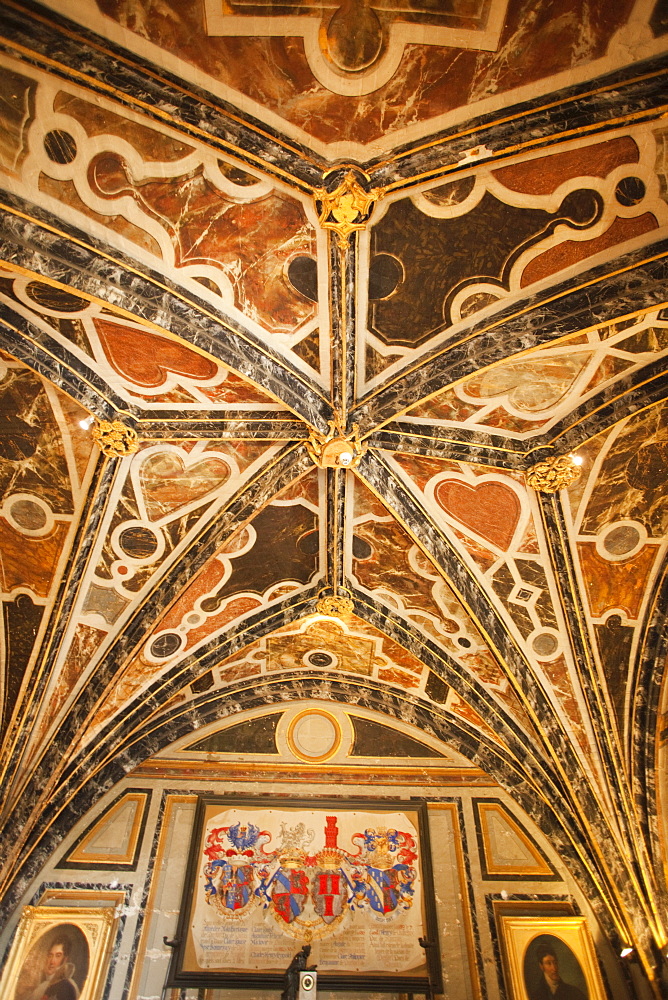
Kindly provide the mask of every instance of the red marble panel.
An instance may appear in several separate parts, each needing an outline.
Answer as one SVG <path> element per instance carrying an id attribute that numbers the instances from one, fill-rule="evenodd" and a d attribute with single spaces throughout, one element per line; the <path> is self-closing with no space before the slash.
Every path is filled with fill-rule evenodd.
<path id="1" fill-rule="evenodd" d="M 315 79 L 305 56 L 303 39 L 294 37 L 207 37 L 202 6 L 174 0 L 96 0 L 100 10 L 130 31 L 147 40 L 269 109 L 323 142 L 343 140 L 366 143 L 439 115 L 583 65 L 604 55 L 614 33 L 624 25 L 633 7 L 633 0 L 534 0 L 528 8 L 525 0 L 510 0 L 506 21 L 497 50 L 492 52 L 411 44 L 405 47 L 400 66 L 393 79 L 367 96 L 343 97 L 332 93 Z"/>
<path id="2" fill-rule="evenodd" d="M 80 98 L 61 91 L 54 100 L 54 111 L 73 117 L 82 125 L 88 136 L 115 135 L 130 143 L 141 155 L 145 161 L 171 162 L 181 159 L 194 151 L 194 148 L 145 124 L 141 124 Z"/>
<path id="3" fill-rule="evenodd" d="M 604 178 L 616 167 L 625 163 L 637 163 L 640 159 L 638 148 L 634 140 L 628 136 L 623 136 L 614 139 L 564 152 L 556 153 L 521 163 L 515 164 L 493 171 L 493 176 L 502 184 L 512 190 L 532 195 L 549 195 L 560 185 L 571 178 L 582 176 L 592 176 Z"/>
<path id="4" fill-rule="evenodd" d="M 407 689 L 419 686 L 419 679 L 407 673 L 396 668 L 381 668 L 378 672 L 378 676 L 379 680 Z"/>
<path id="5" fill-rule="evenodd" d="M 646 213 L 636 218 L 617 218 L 605 232 L 594 239 L 579 241 L 568 240 L 549 249 L 528 263 L 523 272 L 520 283 L 521 288 L 541 280 L 563 269 L 576 264 L 600 252 L 657 229 L 659 225 L 653 213 Z"/>
<path id="6" fill-rule="evenodd" d="M 549 681 L 553 691 L 560 705 L 563 714 L 562 719 L 565 723 L 567 728 L 576 738 L 582 750 L 591 758 L 591 748 L 578 702 L 576 698 L 567 665 L 564 656 L 560 655 L 552 661 L 541 661 L 541 666 Z"/>
<path id="7" fill-rule="evenodd" d="M 657 546 L 648 544 L 634 556 L 622 561 L 615 562 L 604 559 L 597 553 L 593 543 L 579 542 L 578 547 L 580 562 L 590 608 L 593 617 L 601 617 L 610 609 L 621 609 L 629 619 L 637 619 L 644 595 L 647 582 L 657 555 Z"/>
<path id="8" fill-rule="evenodd" d="M 235 201 L 221 192 L 206 176 L 202 166 L 182 176 L 166 178 L 158 177 L 139 181 L 134 178 L 129 164 L 116 152 L 99 153 L 88 166 L 88 182 L 95 195 L 112 202 L 131 197 L 145 214 L 164 228 L 172 244 L 176 266 L 219 265 L 235 287 L 235 305 L 272 331 L 291 332 L 315 313 L 315 304 L 293 289 L 284 274 L 285 267 L 295 254 L 315 254 L 315 233 L 299 201 L 276 191 L 252 201 Z"/>
<path id="9" fill-rule="evenodd" d="M 223 382 L 213 386 L 198 386 L 199 392 L 208 397 L 214 403 L 224 403 L 232 407 L 238 404 L 249 404 L 270 405 L 277 410 L 288 412 L 284 407 L 280 406 L 268 395 L 233 372 L 228 372 Z"/>
<path id="10" fill-rule="evenodd" d="M 48 596 L 69 528 L 68 524 L 57 522 L 50 534 L 44 537 L 30 537 L 14 529 L 4 518 L 0 518 L 0 544 L 2 583 L 3 593 L 9 593 L 16 588 L 22 587 L 41 597 Z"/>
<path id="11" fill-rule="evenodd" d="M 156 388 L 164 384 L 170 376 L 180 376 L 195 380 L 211 380 L 219 369 L 215 361 L 192 349 L 182 342 L 160 336 L 147 330 L 143 331 L 97 317 L 94 322 L 102 347 L 114 370 L 131 382 L 147 388 Z"/>
<path id="12" fill-rule="evenodd" d="M 122 214 L 116 214 L 104 215 L 93 210 L 80 197 L 73 182 L 69 181 L 63 181 L 41 174 L 39 180 L 39 191 L 57 200 L 142 248 L 157 258 L 162 258 L 162 251 L 159 243 L 152 235 L 133 223 L 125 219 Z"/>
<path id="13" fill-rule="evenodd" d="M 521 509 L 519 498 L 513 489 L 497 481 L 490 481 L 472 485 L 456 480 L 443 480 L 435 488 L 435 498 L 443 510 L 462 524 L 501 549 L 507 550 L 513 539 L 519 520 Z"/>
<path id="14" fill-rule="evenodd" d="M 454 389 L 447 389 L 427 401 L 419 404 L 407 411 L 407 416 L 416 417 L 421 417 L 433 420 L 457 422 L 463 422 L 481 408 L 470 402 L 466 402 L 461 400 Z"/>

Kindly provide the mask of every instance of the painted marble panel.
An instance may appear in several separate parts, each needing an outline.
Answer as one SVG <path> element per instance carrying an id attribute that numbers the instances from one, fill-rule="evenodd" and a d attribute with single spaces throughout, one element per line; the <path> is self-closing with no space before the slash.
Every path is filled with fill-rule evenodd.
<path id="1" fill-rule="evenodd" d="M 320 544 L 316 531 L 318 524 L 318 512 L 296 499 L 283 506 L 273 504 L 256 514 L 246 527 L 242 529 L 205 569 L 168 614 L 161 624 L 159 636 L 150 643 L 151 658 L 163 659 L 166 654 L 161 651 L 178 635 L 178 654 L 189 651 L 253 608 L 260 608 L 309 584 L 319 570 Z"/>
<path id="2" fill-rule="evenodd" d="M 3 643 L 4 649 L 1 691 L 2 695 L 1 729 L 3 734 L 8 734 L 11 717 L 19 705 L 21 686 L 23 679 L 26 675 L 44 612 L 44 605 L 34 600 L 27 593 L 19 593 L 12 599 L 2 601 L 3 621 Z"/>
<path id="3" fill-rule="evenodd" d="M 201 529 L 226 500 L 238 492 L 246 479 L 272 458 L 276 446 L 250 442 L 227 443 L 202 441 L 197 443 L 165 442 L 156 445 L 144 444 L 133 460 L 106 524 L 103 542 L 82 611 L 91 624 L 102 618 L 108 627 L 112 626 L 135 597 L 171 564 L 193 533 Z"/>
<path id="4" fill-rule="evenodd" d="M 43 710 L 40 725 L 41 732 L 47 732 L 50 725 L 55 720 L 69 695 L 75 689 L 77 681 L 86 668 L 107 635 L 106 631 L 80 622 L 76 627 L 70 642 L 67 655 L 58 672 L 57 679 L 52 687 L 48 702 Z"/>
<path id="5" fill-rule="evenodd" d="M 530 156 L 497 170 L 482 166 L 466 175 L 383 205 L 370 234 L 370 268 L 397 262 L 399 269 L 390 289 L 374 300 L 370 276 L 368 322 L 372 346 L 377 342 L 387 348 L 417 348 L 478 311 L 534 283 L 570 270 L 593 256 L 644 235 L 668 223 L 668 217 L 656 183 L 653 140 L 648 130 L 637 129 L 634 134 L 575 146 L 560 152 Z"/>
<path id="6" fill-rule="evenodd" d="M 194 151 L 194 147 L 185 143 L 174 136 L 160 131 L 149 124 L 134 120 L 125 115 L 115 113 L 108 107 L 102 107 L 81 96 L 62 90 L 54 98 L 53 109 L 56 113 L 72 117 L 81 125 L 88 137 L 103 136 L 116 136 L 128 142 L 144 162 L 173 162 L 183 159 Z"/>
<path id="7" fill-rule="evenodd" d="M 305 47 L 305 39 L 295 32 L 293 16 L 282 29 L 279 19 L 284 10 L 273 5 L 266 30 L 256 8 L 246 27 L 235 6 L 235 26 L 212 27 L 228 37 L 208 36 L 203 7 L 184 7 L 178 0 L 130 2 L 126 0 L 97 0 L 100 13 L 127 30 L 128 44 L 142 53 L 144 40 L 178 58 L 181 70 L 194 76 L 201 69 L 213 80 L 257 102 L 324 143 L 340 140 L 365 144 L 389 133 L 399 142 L 397 134 L 406 127 L 532 83 L 540 90 L 540 82 L 558 73 L 574 69 L 604 55 L 612 36 L 625 25 L 633 7 L 632 0 L 611 5 L 599 0 L 534 1 L 528 17 L 523 0 L 510 0 L 499 39 L 486 42 L 487 52 L 472 40 L 468 49 L 463 21 L 453 48 L 437 32 L 456 23 L 458 7 L 449 6 L 447 13 L 435 12 L 433 5 L 413 4 L 410 13 L 398 11 L 392 4 L 374 3 L 365 15 L 364 31 L 355 19 L 356 34 L 350 35 L 350 17 L 345 6 L 327 5 L 326 27 L 321 34 L 328 48 L 328 57 L 317 57 L 321 4 L 305 5 L 313 17 L 313 44 Z M 389 58 L 378 60 L 387 50 L 377 39 L 389 30 L 392 40 Z M 208 19 L 223 12 L 222 4 L 209 4 Z M 104 28 L 104 19 L 91 18 L 91 25 Z M 494 3 L 494 14 L 503 17 L 502 5 Z M 416 39 L 410 30 L 414 24 L 422 29 Z M 360 82 L 345 78 L 361 72 Z M 333 64 L 330 43 L 340 65 Z M 71 16 L 82 16 L 72 4 Z M 439 45 L 423 44 L 433 38 Z"/>
<path id="8" fill-rule="evenodd" d="M 651 310 L 634 317 L 627 318 L 572 336 L 481 371 L 409 410 L 401 420 L 416 426 L 432 424 L 448 427 L 461 426 L 484 429 L 490 433 L 518 439 L 528 439 L 547 430 L 601 390 L 616 383 L 633 384 L 634 374 L 668 354 L 668 321 L 661 310 Z"/>
<path id="9" fill-rule="evenodd" d="M 383 679 L 409 689 L 418 687 L 426 668 L 417 657 L 388 638 L 368 623 L 352 615 L 341 621 L 320 618 L 316 615 L 308 617 L 296 626 L 285 626 L 259 642 L 251 656 L 246 656 L 246 662 L 256 664 L 258 672 L 303 669 L 338 670 Z M 221 670 L 221 679 L 227 679 L 226 673 Z"/>
<path id="10" fill-rule="evenodd" d="M 668 464 L 668 404 L 661 403 L 624 421 L 618 432 L 608 440 L 604 453 L 598 456 L 596 467 L 596 486 L 591 492 L 581 524 L 581 532 L 592 535 L 598 534 L 605 525 L 619 521 L 638 521 L 650 538 L 662 538 L 668 528 L 668 501 L 665 495 L 665 471 Z M 627 551 L 634 549 L 640 538 L 633 534 L 634 544 Z"/>
<path id="11" fill-rule="evenodd" d="M 90 725 L 86 738 L 90 739 L 101 725 L 169 666 L 222 633 L 240 618 L 280 600 L 310 584 L 320 571 L 320 547 L 317 531 L 321 510 L 306 498 L 313 489 L 310 479 L 318 479 L 317 469 L 304 478 L 304 495 L 281 498 L 262 509 L 230 538 L 181 594 L 137 655 L 121 670 L 108 690 Z M 234 677 L 251 675 L 255 671 L 244 664 Z"/>
<path id="12" fill-rule="evenodd" d="M 2 669 L 0 676 L 0 697 L 4 736 L 9 736 L 9 719 L 20 710 L 23 684 L 28 675 L 40 635 L 58 586 L 72 529 L 84 503 L 87 480 L 96 457 L 92 442 L 78 425 L 85 413 L 67 397 L 8 355 L 0 364 L 2 370 L 0 380 L 0 585 L 3 606 Z"/>
<path id="13" fill-rule="evenodd" d="M 35 95 L 37 88 L 36 82 L 13 69 L 6 68 L 0 75 L 0 96 L 2 128 L 0 130 L 0 171 L 12 174 L 18 174 L 28 151 L 27 133 L 35 113 Z"/>
<path id="14" fill-rule="evenodd" d="M 648 579 L 657 556 L 657 546 L 647 545 L 634 556 L 630 556 L 621 562 L 613 562 L 598 555 L 594 543 L 579 542 L 578 547 L 580 563 L 585 583 L 592 618 L 601 619 L 611 610 L 621 611 L 626 619 L 637 619 L 647 586 Z"/>
<path id="15" fill-rule="evenodd" d="M 168 271 L 201 293 L 204 287 L 218 301 L 275 337 L 298 341 L 313 330 L 318 304 L 292 283 L 287 272 L 295 258 L 313 259 L 316 248 L 315 227 L 302 199 L 272 185 L 261 173 L 251 173 L 201 143 L 186 145 L 178 137 L 111 102 L 89 103 L 84 92 L 69 88 L 55 91 L 36 70 L 30 86 L 37 91 L 34 114 L 22 124 L 29 152 L 13 154 L 14 170 L 21 164 L 20 192 L 32 202 L 47 201 L 54 212 L 97 234 Z M 7 128 L 16 130 L 9 108 Z"/>
<path id="16" fill-rule="evenodd" d="M 280 671 L 306 670 L 310 673 L 321 670 L 328 677 L 334 672 L 349 673 L 383 681 L 410 693 L 421 694 L 424 688 L 426 695 L 454 717 L 478 729 L 495 742 L 501 742 L 498 737 L 473 708 L 426 668 L 416 656 L 367 622 L 351 614 L 343 620 L 335 621 L 316 615 L 310 615 L 295 624 L 283 626 L 269 635 L 248 645 L 241 655 L 235 654 L 221 661 L 212 671 L 206 691 L 223 693 L 226 687 L 238 680 Z M 200 686 L 192 683 L 190 699 L 200 693 Z M 323 681 L 321 696 L 327 697 L 327 682 Z M 439 694 L 435 693 L 432 678 L 438 680 Z M 350 703 L 354 705 L 354 684 L 350 690 Z"/>
<path id="17" fill-rule="evenodd" d="M 90 300 L 68 289 L 41 282 L 38 275 L 19 274 L 6 265 L 0 269 L 0 298 L 74 354 L 73 364 L 84 358 L 115 392 L 140 406 L 159 410 L 162 404 L 187 403 L 194 410 L 198 405 L 207 410 L 224 409 L 267 409 L 277 412 L 285 409 L 268 395 L 200 349 L 196 349 L 178 337 L 128 317 L 101 302 Z"/>
<path id="18" fill-rule="evenodd" d="M 383 505 L 359 482 L 355 487 L 353 530 L 357 543 L 353 550 L 352 571 L 355 582 L 374 597 L 384 603 L 415 624 L 459 662 L 495 690 L 506 693 L 508 685 L 504 672 L 485 643 L 478 629 L 442 575 Z"/>
<path id="19" fill-rule="evenodd" d="M 660 403 L 620 422 L 610 432 L 586 443 L 581 452 L 584 462 L 584 482 L 576 491 L 572 486 L 568 491 L 572 522 L 573 544 L 593 642 L 620 730 L 624 730 L 626 701 L 633 675 L 633 663 L 645 626 L 646 603 L 659 567 L 666 556 L 668 517 L 665 498 L 665 472 L 668 455 L 667 405 Z"/>
<path id="20" fill-rule="evenodd" d="M 502 473 L 475 465 L 395 453 L 392 458 L 418 492 L 439 530 L 444 532 L 474 572 L 489 601 L 511 629 L 519 646 L 548 684 L 552 695 L 584 750 L 591 751 L 585 727 L 583 706 L 578 703 L 579 683 L 567 640 L 554 579 L 550 567 L 550 558 L 539 522 L 537 526 L 531 499 L 520 473 Z"/>
<path id="21" fill-rule="evenodd" d="M 299 202 L 280 192 L 266 193 L 251 200 L 242 187 L 238 201 L 232 200 L 211 177 L 214 169 L 201 166 L 172 178 L 155 177 L 137 178 L 124 158 L 113 150 L 94 157 L 88 168 L 88 181 L 93 197 L 108 201 L 110 209 L 122 212 L 121 199 L 132 198 L 141 214 L 161 225 L 171 242 L 175 267 L 203 268 L 203 276 L 215 285 L 216 278 L 208 273 L 209 268 L 220 268 L 234 290 L 234 305 L 270 331 L 291 333 L 315 313 L 314 304 L 296 292 L 284 273 L 290 258 L 315 252 L 314 233 Z"/>

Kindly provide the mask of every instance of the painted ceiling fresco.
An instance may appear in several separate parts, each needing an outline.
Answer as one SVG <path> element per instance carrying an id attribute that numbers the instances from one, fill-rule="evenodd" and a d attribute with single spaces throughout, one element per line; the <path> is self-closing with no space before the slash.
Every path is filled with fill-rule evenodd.
<path id="1" fill-rule="evenodd" d="M 3 905 L 5 918 L 71 824 L 122 776 L 203 724 L 308 698 L 337 701 L 408 722 L 503 785 L 558 847 L 614 944 L 632 943 L 649 978 L 668 937 L 665 840 L 658 785 L 666 622 L 668 415 L 668 114 L 665 4 L 639 0 L 486 0 L 478 4 L 350 4 L 149 0 L 5 1 L 0 18 L 0 518 Z M 531 470 L 557 458 L 571 475 L 551 486 Z"/>

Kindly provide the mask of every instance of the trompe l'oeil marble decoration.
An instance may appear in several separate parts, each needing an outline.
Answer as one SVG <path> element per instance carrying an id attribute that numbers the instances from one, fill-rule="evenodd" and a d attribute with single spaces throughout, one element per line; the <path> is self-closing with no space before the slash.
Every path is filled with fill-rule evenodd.
<path id="1" fill-rule="evenodd" d="M 123 425 L 121 421 L 116 420 L 111 422 L 97 419 L 96 424 L 91 433 L 105 456 L 110 457 L 123 457 L 136 452 L 138 448 L 137 435 L 134 430 Z"/>
<path id="2" fill-rule="evenodd" d="M 570 485 L 578 479 L 581 473 L 581 459 L 570 454 L 562 456 L 554 456 L 537 463 L 526 472 L 526 482 L 534 490 L 547 493 L 554 493 Z"/>

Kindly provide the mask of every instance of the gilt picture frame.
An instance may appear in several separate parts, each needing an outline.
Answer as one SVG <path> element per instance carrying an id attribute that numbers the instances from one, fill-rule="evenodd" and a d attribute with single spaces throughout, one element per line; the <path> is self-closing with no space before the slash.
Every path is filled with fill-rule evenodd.
<path id="1" fill-rule="evenodd" d="M 317 965 L 319 987 L 341 990 L 424 991 L 428 984 L 441 993 L 441 977 L 426 802 L 279 799 L 269 806 L 265 799 L 199 798 L 168 986 L 280 988 L 286 968 L 305 944 L 311 947 L 308 965 Z"/>
<path id="2" fill-rule="evenodd" d="M 605 993 L 593 941 L 585 918 L 581 916 L 506 916 L 499 916 L 499 925 L 505 974 L 509 997 L 513 1000 L 549 1000 L 558 984 L 561 988 L 560 994 L 572 1000 L 605 1000 Z"/>
<path id="3" fill-rule="evenodd" d="M 35 1000 L 44 996 L 48 988 L 52 1000 L 99 1000 L 103 993 L 118 920 L 115 907 L 27 906 L 23 909 L 13 944 L 0 981 L 0 996 L 5 1000 Z"/>

